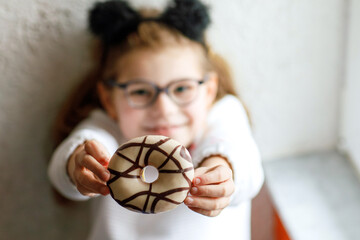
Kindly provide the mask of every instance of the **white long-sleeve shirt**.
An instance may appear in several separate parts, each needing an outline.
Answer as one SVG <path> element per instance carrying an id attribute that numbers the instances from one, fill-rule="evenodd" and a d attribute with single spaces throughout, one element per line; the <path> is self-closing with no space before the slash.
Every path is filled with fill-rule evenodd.
<path id="1" fill-rule="evenodd" d="M 157 214 L 141 214 L 130 211 L 117 204 L 109 195 L 95 197 L 93 204 L 93 225 L 89 235 L 89 240 L 118 239 L 134 240 L 139 239 L 143 240 L 212 239 L 233 239 L 250 240 L 250 219 L 251 199 L 259 192 L 264 180 L 264 176 L 258 149 L 252 136 L 246 112 L 238 99 L 229 95 L 215 103 L 208 115 L 208 127 L 195 142 L 194 147 L 190 152 L 193 158 L 194 167 L 198 166 L 202 159 L 212 154 L 220 154 L 226 156 L 233 168 L 235 188 L 230 205 L 223 210 L 217 217 L 207 217 L 192 211 L 183 204 L 171 211 Z M 67 198 L 74 200 L 86 200 L 90 197 L 82 196 L 71 182 L 66 172 L 67 160 L 79 144 L 87 140 L 95 139 L 103 144 L 110 154 L 114 153 L 121 144 L 125 142 L 117 124 L 101 110 L 94 110 L 91 115 L 77 126 L 69 137 L 62 142 L 55 151 L 51 159 L 48 170 L 49 178 L 56 189 Z"/>

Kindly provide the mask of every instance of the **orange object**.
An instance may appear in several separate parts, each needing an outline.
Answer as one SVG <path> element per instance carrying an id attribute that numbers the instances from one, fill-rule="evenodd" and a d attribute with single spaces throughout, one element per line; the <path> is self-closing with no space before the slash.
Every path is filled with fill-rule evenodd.
<path id="1" fill-rule="evenodd" d="M 275 210 L 274 213 L 274 232 L 275 236 L 274 239 L 277 240 L 290 240 L 290 238 L 287 232 L 286 231 L 285 227 L 284 227 L 278 214 Z"/>

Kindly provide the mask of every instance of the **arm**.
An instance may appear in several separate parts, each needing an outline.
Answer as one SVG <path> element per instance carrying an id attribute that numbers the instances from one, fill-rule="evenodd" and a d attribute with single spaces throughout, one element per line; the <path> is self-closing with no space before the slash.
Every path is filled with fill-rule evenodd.
<path id="1" fill-rule="evenodd" d="M 197 145 L 195 151 L 192 153 L 195 165 L 202 161 L 202 159 L 207 158 L 204 162 L 200 163 L 200 167 L 209 164 L 213 166 L 219 164 L 213 161 L 207 162 L 212 159 L 207 156 L 217 156 L 214 154 L 219 154 L 222 158 L 226 166 L 232 170 L 234 187 L 229 184 L 222 187 L 227 187 L 226 194 L 221 198 L 227 198 L 228 203 L 217 204 L 222 206 L 232 205 L 236 205 L 244 201 L 249 200 L 255 196 L 261 188 L 264 178 L 263 170 L 261 165 L 260 154 L 252 136 L 246 113 L 239 100 L 232 96 L 228 96 L 215 104 L 209 115 L 209 128 Z M 232 196 L 226 196 L 231 192 L 231 188 L 234 188 Z M 223 168 L 219 169 L 223 171 L 227 171 Z M 221 181 L 229 181 L 226 178 Z M 223 189 L 218 191 L 225 191 Z"/>
<path id="2" fill-rule="evenodd" d="M 109 153 L 113 153 L 117 149 L 120 136 L 116 138 L 110 133 L 116 131 L 116 125 L 110 128 L 113 123 L 109 122 L 103 114 L 99 114 L 83 123 L 66 139 L 57 147 L 51 158 L 48 168 L 48 175 L 51 182 L 55 189 L 68 199 L 75 200 L 86 200 L 94 194 L 78 189 L 79 185 L 79 179 L 81 171 L 89 176 L 89 172 L 85 170 L 90 168 L 92 172 L 97 173 L 94 175 L 99 175 L 97 178 L 101 179 L 101 171 L 104 171 L 104 162 L 107 158 Z M 99 189 L 92 193 L 98 193 L 107 194 Z M 102 146 L 97 146 L 100 144 L 91 145 L 95 142 L 102 143 Z M 84 178 L 80 181 L 88 181 L 89 179 Z M 89 146 L 85 146 L 84 142 L 87 142 Z M 88 141 L 94 139 L 97 141 Z M 96 162 L 90 161 L 96 159 Z M 81 160 L 85 157 L 85 161 Z M 89 166 L 87 165 L 91 162 Z"/>

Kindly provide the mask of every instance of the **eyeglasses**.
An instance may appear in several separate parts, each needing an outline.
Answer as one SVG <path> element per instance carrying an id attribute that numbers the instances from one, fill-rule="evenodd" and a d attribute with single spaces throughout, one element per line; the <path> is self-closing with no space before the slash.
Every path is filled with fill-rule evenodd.
<path id="1" fill-rule="evenodd" d="M 204 84 L 208 79 L 208 75 L 201 79 L 202 80 L 186 79 L 170 82 L 166 87 L 162 88 L 153 83 L 142 80 L 135 80 L 125 83 L 117 83 L 115 79 L 111 79 L 105 82 L 106 85 L 112 87 L 117 87 L 124 90 L 128 102 L 132 107 L 137 108 L 144 108 L 149 106 L 153 104 L 156 100 L 158 96 L 161 92 L 165 92 L 174 102 L 180 106 L 184 106 L 190 103 L 197 97 L 199 90 L 200 85 Z"/>

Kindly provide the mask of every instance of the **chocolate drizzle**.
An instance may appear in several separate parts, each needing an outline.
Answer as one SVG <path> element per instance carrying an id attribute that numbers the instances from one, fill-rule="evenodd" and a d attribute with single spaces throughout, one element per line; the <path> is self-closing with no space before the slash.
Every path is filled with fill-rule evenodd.
<path id="1" fill-rule="evenodd" d="M 143 211 L 141 212 L 146 212 L 146 210 L 149 200 L 151 194 L 152 184 L 151 182 L 149 185 L 149 190 L 148 191 L 146 200 L 144 204 Z"/>
<path id="2" fill-rule="evenodd" d="M 155 213 L 156 205 L 160 200 L 177 205 L 182 203 L 169 198 L 168 195 L 179 192 L 185 191 L 189 191 L 192 183 L 192 181 L 186 174 L 186 173 L 194 170 L 193 166 L 183 169 L 180 161 L 173 156 L 180 147 L 180 156 L 187 161 L 191 163 L 191 158 L 182 145 L 178 145 L 169 153 L 159 147 L 171 139 L 169 138 L 164 138 L 152 144 L 146 142 L 148 136 L 145 136 L 142 142 L 129 142 L 124 144 L 116 151 L 116 155 L 122 159 L 131 163 L 132 165 L 126 170 L 122 172 L 109 168 L 108 170 L 113 176 L 107 183 L 110 189 L 110 193 L 117 203 L 126 208 L 143 213 Z M 159 173 L 170 174 L 181 174 L 188 184 L 188 187 L 180 187 L 172 189 L 159 193 L 154 192 L 152 191 L 154 183 L 150 183 L 148 191 L 140 191 L 125 199 L 116 199 L 110 185 L 120 178 L 140 178 L 140 176 L 131 174 L 129 173 L 137 169 L 142 169 L 149 164 L 150 154 L 155 151 L 159 152 L 167 158 L 157 167 Z M 140 147 L 135 160 L 131 159 L 120 152 L 130 147 Z M 128 203 L 138 197 L 146 195 L 146 199 L 143 206 L 141 207 Z M 170 160 L 176 165 L 177 169 L 171 170 L 167 169 L 163 169 Z M 140 160 L 145 148 L 149 148 L 144 157 L 144 166 L 140 165 Z M 148 203 L 150 202 L 150 197 L 154 197 L 152 203 Z M 150 204 L 150 212 L 146 210 Z"/>

